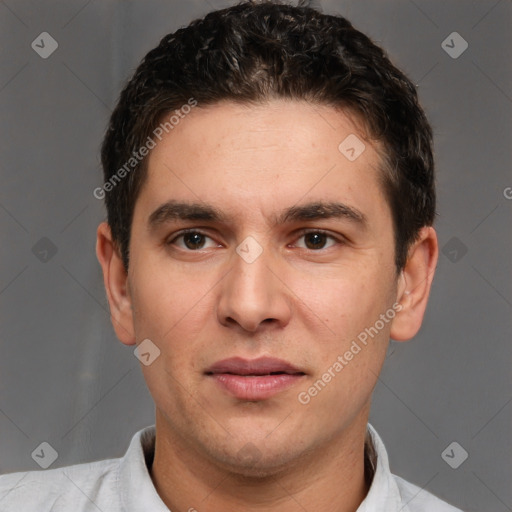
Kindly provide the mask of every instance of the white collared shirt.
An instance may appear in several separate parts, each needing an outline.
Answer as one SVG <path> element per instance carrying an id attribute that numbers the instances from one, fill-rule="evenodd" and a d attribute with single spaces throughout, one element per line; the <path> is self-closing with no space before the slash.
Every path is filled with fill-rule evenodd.
<path id="1" fill-rule="evenodd" d="M 152 461 L 156 426 L 152 425 L 141 430 L 134 435 L 127 451 L 122 458 L 110 459 L 53 469 L 13 473 L 0 475 L 0 512 L 170 512 L 157 493 L 148 470 L 146 460 Z M 463 512 L 417 486 L 406 481 L 390 472 L 387 453 L 384 444 L 373 427 L 368 424 L 377 458 L 374 476 L 368 493 L 356 512 Z"/>

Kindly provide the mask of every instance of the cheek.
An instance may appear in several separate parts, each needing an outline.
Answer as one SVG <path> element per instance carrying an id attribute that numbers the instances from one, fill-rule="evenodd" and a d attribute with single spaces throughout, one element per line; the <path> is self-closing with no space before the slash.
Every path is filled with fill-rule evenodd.
<path id="1" fill-rule="evenodd" d="M 364 275 L 361 271 L 356 277 L 346 276 L 328 281 L 310 282 L 309 286 L 301 292 L 302 296 L 308 298 L 304 302 L 314 310 L 322 321 L 332 329 L 336 335 L 345 338 L 356 335 L 360 330 L 365 328 L 369 322 L 374 323 L 384 311 L 387 306 L 388 295 L 385 283 L 379 281 L 379 272 Z"/>
<path id="2" fill-rule="evenodd" d="M 371 280 L 350 280 L 334 282 L 328 291 L 318 293 L 316 310 L 321 311 L 322 326 L 327 325 L 329 330 L 322 329 L 327 335 L 318 341 L 316 355 L 318 364 L 315 379 L 332 382 L 327 393 L 323 393 L 319 402 L 325 405 L 331 401 L 348 403 L 352 400 L 364 401 L 374 387 L 376 378 L 384 361 L 389 337 L 390 322 L 381 325 L 380 317 L 389 307 L 387 296 L 383 292 L 383 283 L 376 282 L 377 277 L 375 274 Z M 380 329 L 375 331 L 374 326 L 378 320 Z"/>
<path id="3" fill-rule="evenodd" d="M 152 337 L 162 343 L 168 343 L 171 339 L 175 338 L 180 331 L 187 327 L 189 334 L 193 334 L 190 329 L 199 328 L 201 323 L 196 321 L 197 317 L 205 314 L 205 306 L 212 291 L 212 284 L 200 274 L 186 271 L 175 266 L 171 269 L 161 266 L 158 271 L 146 271 L 138 275 L 133 299 L 137 312 L 135 326 L 137 336 Z M 152 269 L 148 264 L 147 268 Z"/>
<path id="4" fill-rule="evenodd" d="M 149 338 L 160 350 L 159 356 L 151 365 L 142 367 L 145 379 L 155 401 L 163 409 L 174 408 L 183 390 L 182 386 L 194 373 L 194 365 L 198 364 L 197 342 L 201 339 L 200 332 L 205 327 L 208 317 L 211 313 L 211 307 L 208 303 L 210 296 L 212 285 L 196 274 L 171 271 L 154 271 L 139 275 L 134 299 L 137 306 L 137 319 L 135 323 L 135 331 L 138 340 Z"/>

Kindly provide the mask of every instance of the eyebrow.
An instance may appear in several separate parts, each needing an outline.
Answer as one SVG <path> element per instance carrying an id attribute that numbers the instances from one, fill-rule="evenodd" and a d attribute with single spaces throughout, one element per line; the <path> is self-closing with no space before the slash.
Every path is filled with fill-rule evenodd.
<path id="1" fill-rule="evenodd" d="M 362 212 L 355 208 L 339 202 L 331 202 L 316 201 L 305 204 L 289 207 L 273 217 L 274 224 L 281 224 L 302 221 L 308 221 L 333 218 L 348 220 L 363 229 L 368 228 L 368 219 Z M 153 231 L 163 224 L 177 220 L 197 220 L 213 222 L 225 222 L 229 219 L 227 215 L 214 206 L 200 203 L 169 200 L 152 212 L 148 219 L 148 230 Z"/>

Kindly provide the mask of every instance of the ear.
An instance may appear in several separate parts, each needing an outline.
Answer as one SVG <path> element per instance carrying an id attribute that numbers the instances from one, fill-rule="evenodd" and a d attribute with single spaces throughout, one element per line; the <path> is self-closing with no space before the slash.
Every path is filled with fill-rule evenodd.
<path id="1" fill-rule="evenodd" d="M 394 318 L 390 332 L 390 337 L 397 341 L 406 341 L 414 337 L 420 329 L 426 308 L 438 258 L 438 244 L 436 232 L 433 227 L 423 227 L 420 231 L 418 240 L 410 247 L 406 264 L 399 278 L 397 294 L 397 302 L 401 304 L 402 308 Z"/>
<path id="2" fill-rule="evenodd" d="M 133 317 L 131 298 L 128 285 L 128 275 L 124 268 L 122 260 L 117 247 L 112 238 L 110 227 L 107 222 L 102 222 L 98 227 L 97 231 L 96 254 L 102 268 L 105 288 L 110 309 L 111 320 L 117 336 L 121 342 L 127 345 L 135 345 L 135 339 Z"/>

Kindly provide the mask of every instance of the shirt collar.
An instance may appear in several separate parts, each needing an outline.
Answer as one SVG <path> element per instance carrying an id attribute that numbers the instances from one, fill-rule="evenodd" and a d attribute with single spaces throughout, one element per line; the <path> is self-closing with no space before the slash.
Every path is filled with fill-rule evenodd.
<path id="1" fill-rule="evenodd" d="M 409 507 L 403 503 L 399 489 L 395 479 L 390 470 L 388 456 L 383 442 L 377 432 L 369 422 L 367 425 L 367 434 L 365 452 L 374 468 L 374 473 L 371 485 L 367 495 L 357 510 L 357 512 L 373 512 L 379 510 L 384 510 L 392 512 L 410 512 Z"/>
<path id="2" fill-rule="evenodd" d="M 149 510 L 153 512 L 169 512 L 169 510 L 158 494 L 155 488 L 148 469 L 148 463 L 151 464 L 153 459 L 154 454 L 156 427 L 152 425 L 141 430 L 134 435 L 125 456 L 121 460 L 118 471 L 117 481 L 118 485 L 121 505 L 121 510 L 128 512 L 146 512 Z"/>
<path id="3" fill-rule="evenodd" d="M 118 471 L 117 480 L 122 508 L 125 512 L 145 512 L 149 509 L 153 512 L 170 512 L 156 491 L 148 469 L 153 462 L 156 427 L 152 425 L 141 430 L 134 435 L 125 456 L 121 459 Z M 365 452 L 365 465 L 373 470 L 373 476 L 369 492 L 357 510 L 357 512 L 372 512 L 379 510 L 409 512 L 409 508 L 403 504 L 396 481 L 390 471 L 387 453 L 384 445 L 380 437 L 372 425 L 368 423 Z"/>

